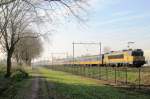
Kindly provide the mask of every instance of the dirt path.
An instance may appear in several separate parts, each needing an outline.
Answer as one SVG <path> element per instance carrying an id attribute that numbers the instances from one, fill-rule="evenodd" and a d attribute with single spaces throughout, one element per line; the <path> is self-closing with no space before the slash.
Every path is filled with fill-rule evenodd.
<path id="1" fill-rule="evenodd" d="M 47 87 L 45 78 L 41 77 L 39 74 L 35 74 L 37 75 L 33 78 L 32 82 L 31 91 L 30 98 L 27 99 L 49 99 L 49 97 Z"/>
<path id="2" fill-rule="evenodd" d="M 40 81 L 39 77 L 37 77 L 33 79 L 32 82 L 32 89 L 31 87 L 32 90 L 31 99 L 38 99 L 38 95 L 39 87 L 39 79 Z"/>

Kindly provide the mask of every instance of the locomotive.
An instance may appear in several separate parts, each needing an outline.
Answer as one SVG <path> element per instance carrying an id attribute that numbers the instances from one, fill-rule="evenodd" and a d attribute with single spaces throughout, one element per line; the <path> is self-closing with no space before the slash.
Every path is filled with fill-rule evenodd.
<path id="1" fill-rule="evenodd" d="M 127 49 L 129 50 L 115 51 L 111 51 L 111 52 L 100 55 L 91 55 L 87 56 L 77 57 L 73 59 L 74 58 L 68 58 L 60 59 L 56 60 L 58 66 L 59 65 L 73 65 L 71 64 L 77 65 L 94 66 L 100 65 L 101 66 L 125 66 L 136 67 L 140 67 L 144 65 L 145 63 L 144 51 L 141 49 L 137 49 L 131 50 L 133 49 Z"/>
<path id="2" fill-rule="evenodd" d="M 104 63 L 103 63 L 104 65 L 117 66 L 129 66 L 136 67 L 140 67 L 145 64 L 145 59 L 143 50 L 139 49 L 134 49 L 136 50 L 129 49 L 131 50 L 125 50 L 116 52 L 106 53 L 104 56 L 104 60 L 103 58 Z"/>

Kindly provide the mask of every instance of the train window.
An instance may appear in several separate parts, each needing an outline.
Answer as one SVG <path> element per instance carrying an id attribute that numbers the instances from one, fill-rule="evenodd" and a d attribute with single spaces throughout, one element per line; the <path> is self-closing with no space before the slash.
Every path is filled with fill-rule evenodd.
<path id="1" fill-rule="evenodd" d="M 117 59 L 124 58 L 124 55 L 122 54 L 118 54 L 120 55 L 114 55 L 108 56 L 108 59 Z"/>
<path id="2" fill-rule="evenodd" d="M 132 56 L 143 56 L 144 53 L 142 52 L 137 51 L 133 51 L 132 54 Z"/>
<path id="3" fill-rule="evenodd" d="M 102 60 L 102 56 L 99 56 L 98 54 L 97 59 L 98 60 Z"/>

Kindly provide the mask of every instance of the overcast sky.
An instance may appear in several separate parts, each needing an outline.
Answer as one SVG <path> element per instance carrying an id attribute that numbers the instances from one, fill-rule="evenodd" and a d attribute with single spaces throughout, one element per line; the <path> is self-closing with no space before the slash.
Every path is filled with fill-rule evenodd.
<path id="1" fill-rule="evenodd" d="M 68 52 L 71 56 L 72 50 L 72 42 L 101 42 L 102 44 L 102 49 L 106 46 L 110 47 L 113 50 L 121 50 L 127 48 L 127 41 L 132 41 L 136 43 L 132 46 L 135 48 L 140 48 L 146 51 L 150 50 L 150 0 L 91 0 L 91 4 L 89 8 L 87 8 L 87 14 L 89 14 L 85 17 L 89 20 L 83 24 L 79 24 L 74 18 L 72 21 L 69 19 L 63 20 L 62 24 L 59 25 L 59 29 L 57 29 L 57 32 L 53 33 L 50 39 L 51 39 L 51 43 L 45 43 L 44 46 L 45 52 L 44 50 L 43 57 L 49 57 L 52 52 L 58 53 L 63 52 Z M 99 49 L 98 51 L 99 46 L 96 45 L 91 47 L 87 46 L 79 46 L 75 47 L 76 49 L 76 53 L 82 55 L 91 50 L 95 50 L 95 53 L 98 53 Z M 81 49 L 85 50 L 86 51 L 81 51 Z"/>

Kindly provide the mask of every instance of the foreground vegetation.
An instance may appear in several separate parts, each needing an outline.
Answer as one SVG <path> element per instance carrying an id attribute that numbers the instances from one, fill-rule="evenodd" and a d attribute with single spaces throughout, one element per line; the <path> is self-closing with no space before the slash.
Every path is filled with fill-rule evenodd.
<path id="1" fill-rule="evenodd" d="M 4 76 L 6 72 L 4 67 L 0 66 L 0 99 L 21 99 L 16 97 L 20 96 L 18 95 L 22 96 L 22 94 L 17 94 L 22 91 L 23 91 L 24 87 L 25 87 L 29 86 L 30 80 L 28 80 L 26 79 L 30 77 L 29 76 L 27 72 L 25 70 L 21 69 L 13 69 L 13 73 L 10 78 L 5 78 Z"/>
<path id="2" fill-rule="evenodd" d="M 48 96 L 47 91 L 47 87 L 45 83 L 45 80 L 40 80 L 39 74 L 38 76 L 38 72 L 36 69 L 32 69 L 27 67 L 22 68 L 24 67 L 18 67 L 15 69 L 16 68 L 11 69 L 13 70 L 12 76 L 11 74 L 11 77 L 7 78 L 4 77 L 6 72 L 5 69 L 7 68 L 5 67 L 0 66 L 0 99 L 35 99 L 35 98 L 32 97 L 37 97 L 36 99 L 49 99 Z M 38 86 L 36 90 L 35 92 L 35 86 L 33 85 L 38 84 Z M 40 81 L 35 81 L 38 79 Z"/>
<path id="3" fill-rule="evenodd" d="M 4 78 L 5 69 L 0 67 L 0 99 L 32 99 L 31 95 L 32 96 L 35 92 L 38 98 L 36 99 L 142 99 L 150 99 L 150 95 L 145 93 L 140 92 L 133 90 L 126 89 L 107 85 L 106 82 L 99 80 L 92 79 L 84 77 L 74 75 L 69 73 L 58 71 L 51 70 L 46 68 L 36 68 L 32 70 L 30 69 L 25 70 L 19 69 L 14 69 L 13 72 L 12 76 L 9 78 Z M 33 86 L 37 83 L 38 83 L 38 90 L 33 92 L 34 87 Z M 35 79 L 39 79 L 39 81 L 35 83 Z M 29 76 L 25 74 L 28 72 Z"/>
<path id="4" fill-rule="evenodd" d="M 49 86 L 49 92 L 50 96 L 54 99 L 142 99 L 149 99 L 150 97 L 150 95 L 145 94 L 129 90 L 126 90 L 121 88 L 117 88 L 110 86 L 105 85 L 103 82 L 96 80 L 73 75 L 68 73 L 57 71 L 50 70 L 46 69 L 42 69 L 40 68 L 41 75 L 44 77 L 46 77 L 48 86 Z"/>
<path id="5" fill-rule="evenodd" d="M 80 66 L 74 66 L 76 67 L 68 66 L 49 66 L 49 68 L 60 71 L 63 71 L 78 75 L 80 75 L 84 76 L 98 79 L 107 80 L 111 82 L 117 82 L 115 83 L 119 82 L 117 83 L 121 82 L 124 83 L 128 82 L 128 84 L 137 85 L 139 85 L 140 82 L 140 85 L 150 85 L 150 68 L 134 68 L 118 67 L 100 67 L 96 66 L 94 67 L 84 66 L 86 67 Z M 140 71 L 140 77 L 139 74 L 139 69 Z"/>

